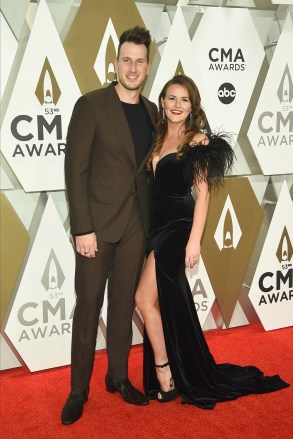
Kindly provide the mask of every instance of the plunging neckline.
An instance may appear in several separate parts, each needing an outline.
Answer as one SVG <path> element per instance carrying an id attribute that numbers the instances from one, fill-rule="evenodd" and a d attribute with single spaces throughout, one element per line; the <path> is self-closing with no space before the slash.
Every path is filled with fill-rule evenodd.
<path id="1" fill-rule="evenodd" d="M 164 158 L 173 154 L 177 154 L 177 151 L 173 151 L 175 152 L 171 152 L 164 155 L 160 158 L 159 159 L 156 163 L 156 166 L 154 166 L 154 158 L 152 161 L 153 175 L 155 179 L 155 177 L 158 164 L 159 164 Z"/>

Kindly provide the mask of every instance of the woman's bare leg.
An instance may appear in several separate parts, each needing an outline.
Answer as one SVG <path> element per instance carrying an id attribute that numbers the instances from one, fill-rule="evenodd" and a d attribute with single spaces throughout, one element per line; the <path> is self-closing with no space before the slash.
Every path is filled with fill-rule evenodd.
<path id="1" fill-rule="evenodd" d="M 156 365 L 160 365 L 165 364 L 168 360 L 164 337 L 161 317 L 158 299 L 158 294 L 156 278 L 154 253 L 151 252 L 146 261 L 135 296 L 136 304 L 143 317 L 147 334 L 153 349 L 155 362 Z M 169 366 L 164 368 L 156 368 L 158 380 L 163 391 L 170 391 L 170 384 L 171 372 Z"/>

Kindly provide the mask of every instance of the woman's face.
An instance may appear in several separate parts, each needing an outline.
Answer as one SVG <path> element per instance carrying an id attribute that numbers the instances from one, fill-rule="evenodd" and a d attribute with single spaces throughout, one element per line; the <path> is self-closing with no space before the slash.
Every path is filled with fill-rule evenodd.
<path id="1" fill-rule="evenodd" d="M 165 98 L 161 98 L 161 104 L 165 111 L 166 117 L 169 123 L 183 123 L 189 115 L 192 108 L 187 89 L 183 86 L 179 84 L 173 84 L 167 88 L 166 94 Z"/>

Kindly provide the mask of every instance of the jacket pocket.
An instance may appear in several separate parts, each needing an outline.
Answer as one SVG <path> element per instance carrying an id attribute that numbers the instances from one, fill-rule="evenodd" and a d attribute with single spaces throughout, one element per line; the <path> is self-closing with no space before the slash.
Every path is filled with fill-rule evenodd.
<path id="1" fill-rule="evenodd" d="M 114 203 L 115 199 L 114 198 L 114 192 L 108 189 L 104 189 L 99 187 L 95 185 L 95 186 L 90 187 L 89 193 L 89 197 L 91 201 L 99 203 L 103 203 L 110 204 Z"/>

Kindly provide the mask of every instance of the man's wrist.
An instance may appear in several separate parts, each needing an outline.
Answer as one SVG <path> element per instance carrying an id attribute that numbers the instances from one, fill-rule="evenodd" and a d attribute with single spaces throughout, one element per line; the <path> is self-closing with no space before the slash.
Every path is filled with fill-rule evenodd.
<path id="1" fill-rule="evenodd" d="M 71 234 L 74 236 L 80 236 L 87 235 L 95 232 L 93 231 L 95 230 L 90 230 L 92 231 L 82 232 Z"/>

